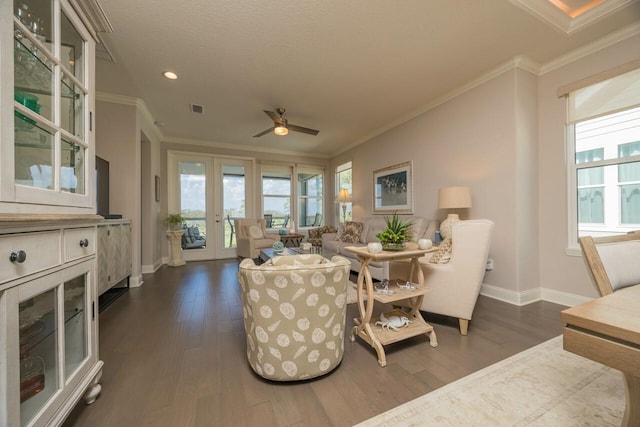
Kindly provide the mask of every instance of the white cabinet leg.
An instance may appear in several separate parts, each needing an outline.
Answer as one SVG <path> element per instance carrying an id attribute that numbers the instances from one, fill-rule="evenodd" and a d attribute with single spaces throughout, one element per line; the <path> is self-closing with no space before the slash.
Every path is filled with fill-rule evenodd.
<path id="1" fill-rule="evenodd" d="M 96 375 L 89 386 L 88 386 L 86 391 L 83 397 L 87 405 L 94 403 L 101 391 L 102 386 L 98 383 L 101 379 L 102 373 L 101 369 Z"/>

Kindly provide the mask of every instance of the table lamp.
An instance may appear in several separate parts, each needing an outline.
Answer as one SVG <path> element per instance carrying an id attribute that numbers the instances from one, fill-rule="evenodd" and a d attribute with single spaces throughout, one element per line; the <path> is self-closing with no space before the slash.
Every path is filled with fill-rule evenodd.
<path id="1" fill-rule="evenodd" d="M 338 195 L 337 199 L 337 203 L 338 202 L 342 203 L 343 218 L 343 222 L 347 221 L 346 220 L 346 214 L 347 202 L 351 202 L 351 196 L 349 193 L 348 189 L 344 188 L 341 188 Z"/>
<path id="2" fill-rule="evenodd" d="M 438 207 L 441 209 L 453 209 L 470 208 L 472 205 L 471 196 L 469 187 L 457 186 L 455 187 L 448 187 L 439 189 L 438 198 Z M 458 213 L 449 213 L 446 219 L 440 224 L 440 233 L 442 238 L 451 237 L 453 224 L 460 221 Z"/>

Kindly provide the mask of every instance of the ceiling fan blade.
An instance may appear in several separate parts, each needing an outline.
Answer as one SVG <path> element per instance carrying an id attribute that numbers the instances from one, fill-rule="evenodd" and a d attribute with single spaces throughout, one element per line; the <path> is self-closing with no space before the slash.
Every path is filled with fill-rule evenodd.
<path id="1" fill-rule="evenodd" d="M 287 125 L 288 129 L 294 131 L 308 134 L 312 135 L 316 135 L 320 132 L 317 130 L 308 128 L 290 124 Z"/>
<path id="2" fill-rule="evenodd" d="M 282 123 L 282 119 L 281 116 L 276 113 L 271 111 L 263 110 L 276 124 L 280 124 Z"/>
<path id="3" fill-rule="evenodd" d="M 275 127 L 271 127 L 253 136 L 254 137 L 260 137 L 267 134 L 272 132 L 274 128 Z"/>

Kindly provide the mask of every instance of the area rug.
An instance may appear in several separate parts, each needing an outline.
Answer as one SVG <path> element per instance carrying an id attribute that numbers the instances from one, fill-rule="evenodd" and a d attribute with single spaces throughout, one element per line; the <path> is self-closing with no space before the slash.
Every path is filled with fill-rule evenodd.
<path id="1" fill-rule="evenodd" d="M 349 281 L 349 283 L 347 287 L 347 304 L 350 304 L 357 303 L 357 286 L 355 282 Z M 363 300 L 367 300 L 366 294 Z"/>
<path id="2" fill-rule="evenodd" d="M 562 335 L 495 364 L 363 422 L 357 426 L 543 426 L 620 426 L 626 401 L 622 373 L 571 353 L 562 349 Z"/>

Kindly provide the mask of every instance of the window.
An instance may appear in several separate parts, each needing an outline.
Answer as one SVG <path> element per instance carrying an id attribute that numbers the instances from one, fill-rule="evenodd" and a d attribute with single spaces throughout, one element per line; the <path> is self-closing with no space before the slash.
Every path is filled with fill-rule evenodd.
<path id="1" fill-rule="evenodd" d="M 570 198 L 569 203 L 570 220 L 569 247 L 578 249 L 577 238 L 586 235 L 597 236 L 619 234 L 640 228 L 640 82 L 640 70 L 636 70 L 570 93 L 569 98 L 569 154 L 568 177 Z"/>
<path id="2" fill-rule="evenodd" d="M 351 197 L 352 195 L 352 162 L 347 162 L 337 167 L 336 172 L 336 186 L 335 195 L 337 199 L 341 189 L 346 189 Z M 352 221 L 352 202 L 350 201 L 339 203 L 338 222 L 345 221 Z"/>
<path id="3" fill-rule="evenodd" d="M 316 227 L 322 225 L 323 201 L 323 175 L 322 171 L 316 171 L 300 169 L 297 174 L 298 222 L 298 227 Z"/>
<path id="4" fill-rule="evenodd" d="M 291 204 L 291 194 L 292 190 L 291 183 L 291 168 L 272 166 L 263 170 L 262 175 L 263 214 L 267 224 L 267 228 L 285 228 L 290 226 Z"/>

